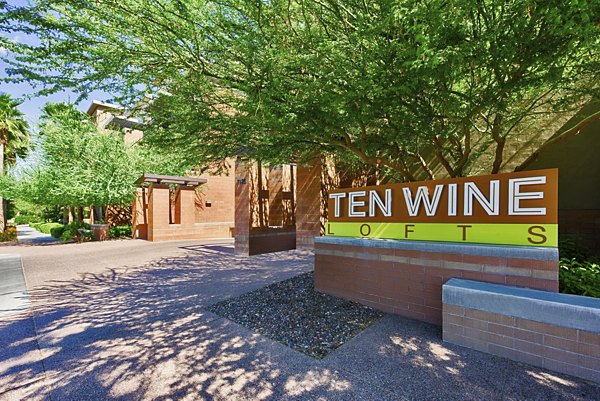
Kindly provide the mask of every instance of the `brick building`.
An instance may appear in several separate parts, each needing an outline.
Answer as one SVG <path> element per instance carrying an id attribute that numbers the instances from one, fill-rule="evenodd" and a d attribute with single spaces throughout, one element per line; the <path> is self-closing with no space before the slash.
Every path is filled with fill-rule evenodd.
<path id="1" fill-rule="evenodd" d="M 194 204 L 193 224 L 203 226 L 204 230 L 198 229 L 195 234 L 188 233 L 188 237 L 201 238 L 220 238 L 233 236 L 235 200 L 234 184 L 235 180 L 234 173 L 235 164 L 234 160 L 227 160 L 227 166 L 224 172 L 218 175 L 208 174 L 196 174 L 194 177 L 206 180 L 195 192 L 191 200 Z M 124 133 L 124 141 L 133 145 L 143 137 L 143 132 L 140 128 L 142 121 L 127 111 L 116 105 L 97 101 L 93 101 L 87 112 L 101 129 L 110 128 L 119 130 Z M 164 220 L 163 225 L 175 227 L 177 198 L 175 188 L 154 185 L 154 201 L 161 194 L 160 206 L 165 209 L 163 214 Z M 134 226 L 148 224 L 147 208 L 149 195 L 152 191 L 152 184 L 138 190 L 138 198 L 134 206 L 138 213 L 133 220 Z M 164 229 L 150 239 L 154 241 L 185 238 L 184 233 Z M 147 238 L 147 229 L 134 230 L 134 238 Z"/>
<path id="2" fill-rule="evenodd" d="M 257 162 L 245 162 L 227 159 L 225 170 L 218 174 L 202 173 L 189 175 L 199 180 L 191 197 L 190 184 L 185 177 L 163 177 L 157 183 L 155 179 L 141 179 L 133 209 L 128 218 L 133 224 L 134 237 L 155 241 L 179 239 L 195 239 L 236 237 L 236 253 L 246 255 L 290 249 L 312 247 L 314 237 L 321 234 L 323 210 L 321 191 L 321 164 L 316 162 L 313 166 L 298 166 L 291 164 L 276 166 L 264 166 Z M 142 138 L 141 120 L 119 106 L 94 100 L 87 112 L 100 128 L 116 129 L 123 132 L 125 142 L 133 145 Z M 192 223 L 189 216 L 194 216 Z"/>

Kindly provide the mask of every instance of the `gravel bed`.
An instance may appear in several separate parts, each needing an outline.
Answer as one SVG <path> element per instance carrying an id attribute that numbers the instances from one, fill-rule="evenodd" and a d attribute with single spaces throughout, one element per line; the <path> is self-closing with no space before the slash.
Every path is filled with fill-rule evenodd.
<path id="1" fill-rule="evenodd" d="M 383 313 L 369 307 L 328 295 L 319 293 L 314 290 L 314 273 L 303 274 L 209 306 L 205 309 L 254 330 L 271 339 L 277 341 L 317 359 L 321 359 L 382 317 Z"/>

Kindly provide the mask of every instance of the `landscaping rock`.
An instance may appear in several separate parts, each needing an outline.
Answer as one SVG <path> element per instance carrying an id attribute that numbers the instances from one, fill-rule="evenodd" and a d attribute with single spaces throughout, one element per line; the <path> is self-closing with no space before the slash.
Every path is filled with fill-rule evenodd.
<path id="1" fill-rule="evenodd" d="M 349 301 L 314 291 L 314 276 L 312 272 L 300 275 L 239 296 L 211 305 L 205 309 L 254 330 L 267 337 L 320 360 L 383 316 L 383 312 Z"/>

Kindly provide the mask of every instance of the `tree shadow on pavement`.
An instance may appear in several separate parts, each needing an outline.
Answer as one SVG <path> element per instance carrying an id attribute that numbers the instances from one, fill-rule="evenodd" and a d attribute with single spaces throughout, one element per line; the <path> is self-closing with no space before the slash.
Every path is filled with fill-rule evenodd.
<path id="1" fill-rule="evenodd" d="M 201 309 L 209 304 L 312 270 L 312 253 L 292 251 L 243 258 L 208 246 L 196 247 L 183 256 L 162 259 L 146 265 L 107 270 L 102 274 L 85 274 L 75 281 L 55 281 L 31 291 L 32 311 L 0 323 L 0 400 L 194 400 L 365 399 L 370 400 L 407 399 L 523 399 L 518 395 L 543 394 L 558 399 L 600 399 L 600 388 L 555 375 L 556 380 L 548 384 L 547 372 L 442 343 L 437 328 L 406 319 L 389 316 L 366 330 L 320 362 Z M 522 382 L 516 379 L 527 374 Z"/>
<path id="2" fill-rule="evenodd" d="M 311 359 L 261 337 L 216 315 L 203 311 L 201 307 L 313 269 L 309 253 L 291 252 L 248 258 L 237 257 L 223 252 L 208 249 L 181 257 L 166 258 L 145 266 L 108 270 L 102 274 L 84 274 L 81 279 L 63 282 L 55 281 L 30 292 L 34 318 L 26 313 L 0 325 L 3 349 L 0 355 L 0 398 L 71 400 L 254 399 L 283 398 L 285 391 L 282 378 L 303 370 L 300 366 L 313 364 Z"/>

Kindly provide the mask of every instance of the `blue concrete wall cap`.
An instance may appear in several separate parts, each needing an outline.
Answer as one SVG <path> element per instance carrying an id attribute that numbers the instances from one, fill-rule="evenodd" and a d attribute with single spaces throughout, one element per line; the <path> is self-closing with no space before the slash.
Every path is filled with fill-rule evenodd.
<path id="1" fill-rule="evenodd" d="M 442 299 L 444 304 L 452 305 L 494 313 L 565 327 L 600 333 L 600 299 L 510 286 L 459 279 L 451 279 L 443 286 Z"/>
<path id="2" fill-rule="evenodd" d="M 315 243 L 385 249 L 415 250 L 420 251 L 438 253 L 463 254 L 478 256 L 498 257 L 507 258 L 517 258 L 537 260 L 558 261 L 558 248 L 502 245 L 472 244 L 426 241 L 397 240 L 327 236 L 322 236 L 320 237 L 315 237 Z"/>

